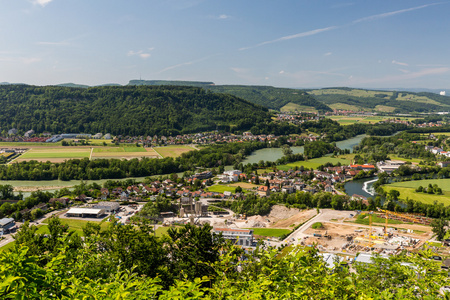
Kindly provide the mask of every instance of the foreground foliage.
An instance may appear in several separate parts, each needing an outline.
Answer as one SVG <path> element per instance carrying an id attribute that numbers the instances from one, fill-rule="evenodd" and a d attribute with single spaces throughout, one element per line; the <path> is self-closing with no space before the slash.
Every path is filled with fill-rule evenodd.
<path id="1" fill-rule="evenodd" d="M 169 231 L 169 237 L 155 238 L 144 223 L 137 227 L 113 225 L 103 233 L 96 225 L 87 226 L 85 243 L 74 247 L 70 245 L 64 229 L 60 228 L 56 219 L 49 224 L 55 228 L 40 247 L 30 248 L 32 243 L 27 240 L 17 241 L 17 246 L 11 251 L 0 252 L 0 299 L 242 299 L 428 299 L 445 298 L 439 288 L 448 284 L 447 274 L 441 271 L 439 265 L 427 259 L 432 254 L 428 250 L 418 255 L 403 255 L 387 259 L 376 257 L 373 264 L 356 264 L 353 272 L 346 266 L 327 267 L 314 248 L 295 248 L 285 256 L 280 256 L 278 250 L 263 250 L 258 248 L 250 255 L 243 255 L 242 250 L 225 243 L 221 238 L 211 235 L 209 226 L 197 227 L 189 226 L 177 231 Z"/>

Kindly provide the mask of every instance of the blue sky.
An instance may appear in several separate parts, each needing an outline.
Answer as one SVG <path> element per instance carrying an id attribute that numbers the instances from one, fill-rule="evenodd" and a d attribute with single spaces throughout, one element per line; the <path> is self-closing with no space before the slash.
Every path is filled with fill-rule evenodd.
<path id="1" fill-rule="evenodd" d="M 127 84 L 130 79 L 147 79 L 212 81 L 218 84 L 266 85 L 303 88 L 342 86 L 374 88 L 450 88 L 450 2 L 403 0 L 351 0 L 347 1 L 325 0 L 117 0 L 0 0 L 0 81 L 44 85 L 71 82 L 92 85 L 111 83 Z"/>

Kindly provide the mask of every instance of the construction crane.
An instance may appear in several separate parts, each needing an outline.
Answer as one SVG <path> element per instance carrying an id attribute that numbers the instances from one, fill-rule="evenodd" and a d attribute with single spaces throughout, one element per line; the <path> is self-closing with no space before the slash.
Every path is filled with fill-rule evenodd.
<path id="1" fill-rule="evenodd" d="M 413 216 L 405 214 L 394 212 L 378 208 L 377 207 L 378 211 L 385 213 L 385 234 L 387 237 L 387 232 L 389 215 L 395 216 L 397 217 L 406 219 L 414 223 L 423 224 L 428 226 L 427 221 L 422 219 L 421 216 Z"/>

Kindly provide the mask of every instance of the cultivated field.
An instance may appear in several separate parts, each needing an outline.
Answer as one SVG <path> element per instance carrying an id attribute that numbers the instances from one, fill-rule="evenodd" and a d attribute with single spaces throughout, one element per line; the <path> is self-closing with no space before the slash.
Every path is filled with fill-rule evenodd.
<path id="1" fill-rule="evenodd" d="M 152 148 L 134 147 L 101 147 L 97 148 L 93 148 L 92 159 L 104 158 L 111 159 L 109 158 L 126 159 L 139 158 L 146 157 L 153 158 L 157 158 L 160 156 Z"/>
<path id="2" fill-rule="evenodd" d="M 44 162 L 48 161 L 53 162 L 63 162 L 64 160 L 75 159 L 90 158 L 91 149 L 88 147 L 59 147 L 55 148 L 41 147 L 33 147 L 25 153 L 20 156 L 15 162 L 35 160 Z"/>
<path id="3" fill-rule="evenodd" d="M 338 122 L 339 124 L 344 125 L 350 125 L 355 123 L 374 124 L 394 117 L 385 116 L 333 116 L 328 118 Z M 411 117 L 395 117 L 397 119 L 410 121 L 415 119 L 417 118 Z"/>
<path id="4" fill-rule="evenodd" d="M 159 154 L 163 157 L 177 157 L 186 152 L 190 151 L 195 150 L 193 147 L 185 145 L 169 145 L 171 146 L 157 147 L 152 148 Z"/>

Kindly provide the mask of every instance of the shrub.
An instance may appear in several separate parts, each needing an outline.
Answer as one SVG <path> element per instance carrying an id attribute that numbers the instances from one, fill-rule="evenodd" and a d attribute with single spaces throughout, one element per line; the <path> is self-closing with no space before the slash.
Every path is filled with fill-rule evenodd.
<path id="1" fill-rule="evenodd" d="M 314 229 L 319 229 L 323 228 L 323 224 L 321 222 L 317 222 L 313 224 L 312 227 Z"/>

